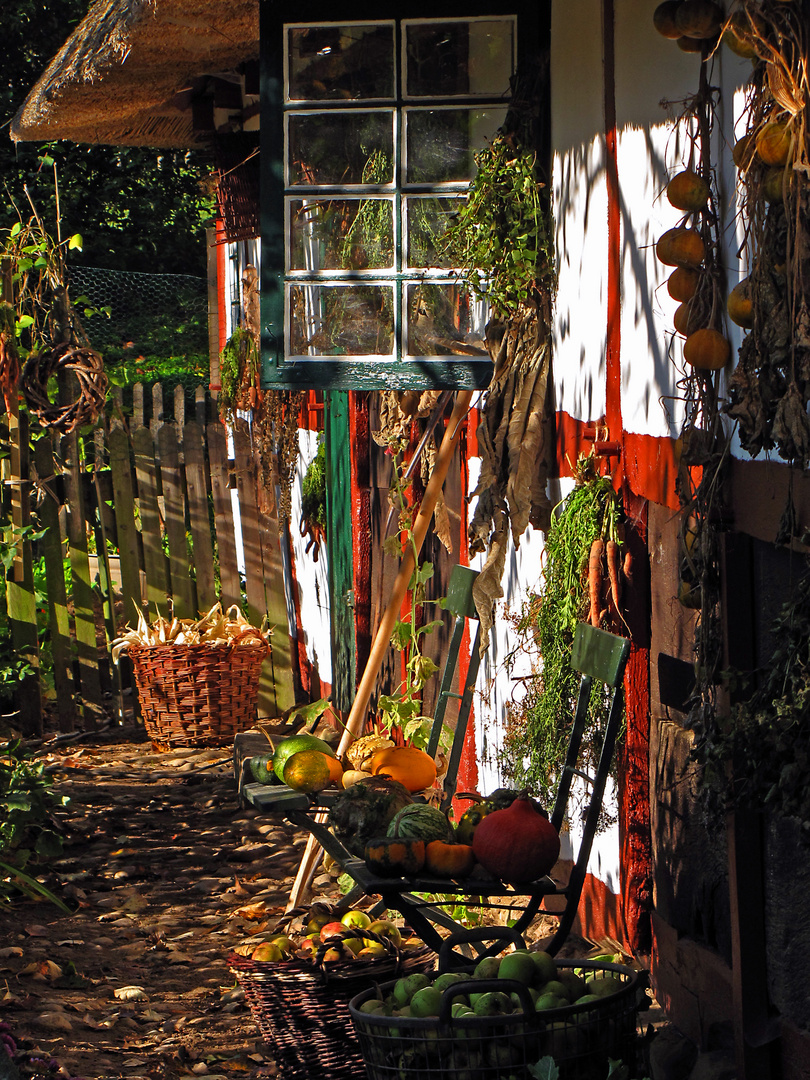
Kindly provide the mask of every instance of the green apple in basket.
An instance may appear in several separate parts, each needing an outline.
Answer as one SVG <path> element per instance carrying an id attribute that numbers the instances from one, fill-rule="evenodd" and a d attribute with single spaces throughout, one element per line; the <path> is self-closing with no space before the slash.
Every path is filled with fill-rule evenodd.
<path id="1" fill-rule="evenodd" d="M 402 935 L 398 927 L 391 920 L 374 920 L 367 928 L 369 931 L 391 941 L 395 946 L 399 947 L 402 943 Z"/>
<path id="2" fill-rule="evenodd" d="M 409 1005 L 416 992 L 430 985 L 430 979 L 423 972 L 415 972 L 407 976 L 402 976 L 396 981 L 392 990 L 392 995 L 397 1008 L 402 1008 Z"/>
<path id="3" fill-rule="evenodd" d="M 349 928 L 369 929 L 373 921 L 366 912 L 358 909 L 350 909 L 342 915 L 340 920 L 344 927 Z"/>

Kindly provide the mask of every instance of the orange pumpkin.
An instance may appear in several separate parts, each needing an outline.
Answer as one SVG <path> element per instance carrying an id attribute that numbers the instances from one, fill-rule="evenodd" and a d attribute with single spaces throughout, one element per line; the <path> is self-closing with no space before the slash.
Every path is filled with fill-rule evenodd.
<path id="1" fill-rule="evenodd" d="M 373 755 L 371 762 L 371 774 L 387 776 L 399 782 L 411 793 L 419 791 L 431 786 L 436 779 L 437 773 L 435 761 L 424 751 L 415 747 L 394 747 L 383 748 Z"/>
<path id="2" fill-rule="evenodd" d="M 729 316 L 735 323 L 745 329 L 750 329 L 753 325 L 753 303 L 751 283 L 750 278 L 745 278 L 732 289 L 727 300 L 727 308 Z"/>
<path id="3" fill-rule="evenodd" d="M 702 238 L 696 230 L 684 227 L 677 227 L 668 230 L 660 237 L 656 245 L 656 255 L 661 262 L 668 265 L 692 268 L 698 267 L 705 257 L 705 246 Z"/>
<path id="4" fill-rule="evenodd" d="M 687 338 L 684 347 L 684 358 L 692 367 L 703 370 L 719 370 L 726 366 L 730 358 L 731 350 L 730 342 L 719 332 L 710 328 L 704 328 L 698 330 Z"/>
<path id="5" fill-rule="evenodd" d="M 456 879 L 466 877 L 471 873 L 476 861 L 472 846 L 455 843 L 448 843 L 437 840 L 427 844 L 425 851 L 425 869 L 431 874 L 439 877 Z"/>
<path id="6" fill-rule="evenodd" d="M 681 36 L 681 32 L 676 23 L 676 14 L 680 4 L 680 0 L 665 0 L 656 7 L 653 13 L 653 26 L 663 37 L 674 40 Z"/>
<path id="7" fill-rule="evenodd" d="M 786 164 L 792 147 L 793 137 L 789 126 L 786 122 L 776 121 L 770 121 L 763 126 L 756 137 L 756 150 L 759 157 L 768 166 L 778 166 Z"/>
<path id="8" fill-rule="evenodd" d="M 690 301 L 695 294 L 700 280 L 700 271 L 685 267 L 677 267 L 667 279 L 667 289 L 671 297 L 680 302 Z"/>
<path id="9" fill-rule="evenodd" d="M 673 317 L 673 322 L 676 330 L 685 337 L 687 337 L 705 325 L 706 320 L 703 314 L 696 309 L 695 305 L 688 301 L 679 305 Z"/>
<path id="10" fill-rule="evenodd" d="M 669 181 L 666 191 L 667 199 L 673 207 L 690 212 L 698 212 L 707 205 L 710 194 L 710 189 L 708 183 L 691 169 L 686 169 L 678 173 Z"/>

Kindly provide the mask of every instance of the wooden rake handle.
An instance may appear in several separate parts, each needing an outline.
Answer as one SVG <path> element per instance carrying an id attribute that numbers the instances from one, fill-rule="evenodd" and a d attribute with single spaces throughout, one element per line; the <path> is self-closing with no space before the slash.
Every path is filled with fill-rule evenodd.
<path id="1" fill-rule="evenodd" d="M 363 730 L 370 698 L 390 641 L 415 564 L 415 556 L 420 552 L 461 433 L 462 423 L 468 413 L 474 391 L 464 390 L 457 392 L 455 403 L 437 455 L 433 471 L 426 486 L 419 511 L 413 525 L 413 544 L 408 546 L 403 555 L 390 597 L 376 634 L 337 752 L 339 757 Z M 320 845 L 314 836 L 310 836 L 290 895 L 287 910 L 297 906 L 310 884 L 322 852 Z"/>

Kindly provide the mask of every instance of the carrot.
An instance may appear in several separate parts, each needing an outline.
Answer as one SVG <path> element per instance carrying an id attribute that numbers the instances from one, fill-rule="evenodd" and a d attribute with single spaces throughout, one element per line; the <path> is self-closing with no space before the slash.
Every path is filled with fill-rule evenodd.
<path id="1" fill-rule="evenodd" d="M 628 550 L 624 556 L 622 571 L 626 580 L 632 584 L 633 570 L 633 559 L 630 551 Z"/>
<path id="2" fill-rule="evenodd" d="M 589 598 L 590 604 L 590 619 L 591 625 L 598 627 L 600 623 L 600 603 L 603 579 L 602 570 L 602 558 L 605 546 L 604 540 L 599 536 L 592 543 L 589 554 L 588 575 Z"/>
<path id="3" fill-rule="evenodd" d="M 606 556 L 608 575 L 610 583 L 611 597 L 613 605 L 617 614 L 620 614 L 621 594 L 620 567 L 620 545 L 613 539 L 609 539 L 606 545 Z"/>

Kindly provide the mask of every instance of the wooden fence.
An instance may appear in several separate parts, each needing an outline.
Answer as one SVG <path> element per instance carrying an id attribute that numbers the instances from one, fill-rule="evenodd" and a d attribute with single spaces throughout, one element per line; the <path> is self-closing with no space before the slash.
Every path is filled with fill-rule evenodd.
<path id="1" fill-rule="evenodd" d="M 32 557 L 43 559 L 47 584 L 49 632 L 60 730 L 93 729 L 111 712 L 122 717 L 130 687 L 126 663 L 117 671 L 109 661 L 109 644 L 125 624 L 135 625 L 137 611 L 195 617 L 220 601 L 224 608 L 245 601 L 247 617 L 257 627 L 265 617 L 273 629 L 271 658 L 264 665 L 258 705 L 259 716 L 278 716 L 296 701 L 275 493 L 257 482 L 261 474 L 248 423 L 239 419 L 231 437 L 216 415 L 204 387 L 195 390 L 193 414 L 188 415 L 182 386 L 167 403 L 160 385 L 153 386 L 150 400 L 138 384 L 134 389 L 131 416 L 125 418 L 120 391 L 111 417 L 88 437 L 40 438 L 27 462 L 25 435 L 19 432 L 19 453 L 11 462 L 10 482 L 13 494 L 16 525 L 39 524 L 41 539 L 18 545 L 18 557 L 6 576 L 9 618 L 14 648 L 31 660 L 36 673 L 22 681 L 17 693 L 20 728 L 28 735 L 41 730 L 37 665 Z M 233 501 L 241 528 L 242 572 L 239 567 Z"/>

